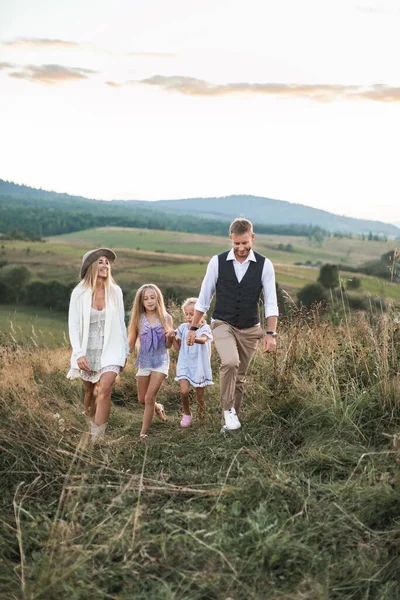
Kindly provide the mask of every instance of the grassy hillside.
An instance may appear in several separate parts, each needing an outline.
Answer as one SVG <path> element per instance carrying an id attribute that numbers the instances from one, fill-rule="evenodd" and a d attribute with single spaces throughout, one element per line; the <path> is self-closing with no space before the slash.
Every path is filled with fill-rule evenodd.
<path id="1" fill-rule="evenodd" d="M 118 258 L 113 270 L 116 279 L 128 293 L 149 280 L 164 288 L 176 288 L 182 296 L 197 294 L 210 256 L 229 248 L 229 238 L 223 237 L 141 229 L 111 228 L 101 228 L 49 238 L 44 242 L 3 241 L 0 245 L 0 261 L 8 261 L 8 266 L 25 264 L 32 270 L 34 277 L 45 280 L 55 279 L 66 282 L 77 281 L 81 258 L 88 248 L 103 246 L 111 247 L 117 251 Z M 277 282 L 291 295 L 295 296 L 298 290 L 308 283 L 316 281 L 320 268 L 303 266 L 308 261 L 314 264 L 318 262 L 344 263 L 355 267 L 367 261 L 376 259 L 393 247 L 393 243 L 331 237 L 325 240 L 322 246 L 304 237 L 257 235 L 255 248 L 270 258 L 275 266 Z M 362 281 L 360 293 L 386 297 L 398 301 L 400 300 L 400 286 L 359 274 Z M 342 280 L 354 277 L 354 273 L 341 272 Z M 292 251 L 279 250 L 290 245 Z"/>
<path id="2" fill-rule="evenodd" d="M 167 253 L 205 256 L 208 257 L 229 247 L 228 235 L 219 237 L 168 231 L 158 231 L 141 229 L 106 227 L 94 229 L 48 238 L 48 242 L 75 245 L 86 247 L 100 245 L 108 245 L 113 248 L 151 250 L 161 250 Z M 369 241 L 358 238 L 340 238 L 332 237 L 326 238 L 322 244 L 310 241 L 308 237 L 294 236 L 268 235 L 258 234 L 256 238 L 255 248 L 266 255 L 274 261 L 292 264 L 309 260 L 313 262 L 319 260 L 323 262 L 344 263 L 354 267 L 369 260 L 376 259 L 397 245 L 395 241 Z M 285 245 L 290 244 L 294 247 L 292 252 L 279 251 L 279 244 Z"/>
<path id="3" fill-rule="evenodd" d="M 2 475 L 0 535 L 0 597 L 36 600 L 149 600 L 343 600 L 398 600 L 400 563 L 399 522 L 400 483 L 398 441 L 400 422 L 399 398 L 400 332 L 394 314 L 371 318 L 349 315 L 336 328 L 318 314 L 298 315 L 282 326 L 276 361 L 258 354 L 251 368 L 241 429 L 224 438 L 219 432 L 218 360 L 213 352 L 214 387 L 207 394 L 208 415 L 202 428 L 196 420 L 191 430 L 181 430 L 178 388 L 171 375 L 160 393 L 168 414 L 168 423 L 154 422 L 147 443 L 137 443 L 143 409 L 137 404 L 135 376 L 131 361 L 114 388 L 108 441 L 92 448 L 88 445 L 82 413 L 82 389 L 79 381 L 66 381 L 69 351 L 2 346 L 0 368 L 0 468 Z M 172 354 L 172 376 L 176 356 Z"/>

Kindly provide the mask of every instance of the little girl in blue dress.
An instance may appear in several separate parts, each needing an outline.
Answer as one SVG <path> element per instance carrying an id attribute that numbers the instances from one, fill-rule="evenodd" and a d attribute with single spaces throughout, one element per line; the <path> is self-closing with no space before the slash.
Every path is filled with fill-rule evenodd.
<path id="1" fill-rule="evenodd" d="M 196 333 L 195 345 L 191 346 L 187 345 L 186 340 L 186 336 L 190 329 L 194 313 L 194 308 L 197 298 L 189 298 L 181 305 L 186 318 L 186 322 L 181 324 L 176 331 L 175 336 L 172 341 L 174 349 L 179 351 L 175 381 L 179 381 L 180 385 L 181 398 L 183 411 L 183 416 L 180 423 L 182 427 L 190 427 L 192 420 L 192 415 L 190 410 L 189 393 L 190 385 L 195 388 L 197 401 L 199 418 L 202 419 L 205 411 L 204 392 L 206 386 L 213 385 L 210 360 L 211 356 L 211 348 L 212 334 L 209 325 L 203 320 Z"/>

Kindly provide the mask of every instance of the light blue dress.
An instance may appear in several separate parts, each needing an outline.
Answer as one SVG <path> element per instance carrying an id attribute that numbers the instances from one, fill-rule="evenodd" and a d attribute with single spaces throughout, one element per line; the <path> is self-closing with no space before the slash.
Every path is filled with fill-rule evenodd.
<path id="1" fill-rule="evenodd" d="M 188 323 L 183 323 L 178 328 L 176 334 L 176 338 L 181 340 L 181 345 L 178 358 L 176 376 L 175 380 L 187 379 L 193 387 L 204 387 L 209 385 L 213 385 L 210 360 L 211 356 L 211 349 L 212 333 L 208 324 L 204 323 L 196 332 L 196 337 L 200 338 L 201 336 L 206 335 L 209 339 L 203 344 L 194 343 L 193 346 L 188 346 L 186 340 L 189 327 Z"/>

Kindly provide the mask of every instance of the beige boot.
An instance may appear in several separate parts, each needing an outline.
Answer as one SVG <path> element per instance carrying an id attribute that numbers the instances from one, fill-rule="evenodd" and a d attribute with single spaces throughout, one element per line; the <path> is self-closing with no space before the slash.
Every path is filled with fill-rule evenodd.
<path id="1" fill-rule="evenodd" d="M 93 442 L 105 436 L 105 432 L 107 425 L 107 423 L 103 424 L 99 426 L 97 425 L 92 421 L 90 424 L 90 433 L 92 437 Z"/>

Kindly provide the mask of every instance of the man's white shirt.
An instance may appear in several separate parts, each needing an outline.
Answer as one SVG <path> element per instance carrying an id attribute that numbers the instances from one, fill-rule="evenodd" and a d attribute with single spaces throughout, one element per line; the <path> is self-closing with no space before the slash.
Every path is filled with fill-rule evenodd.
<path id="1" fill-rule="evenodd" d="M 218 255 L 214 255 L 210 260 L 201 288 L 198 300 L 194 308 L 204 313 L 207 312 L 211 303 L 212 297 L 215 292 L 219 273 Z M 265 317 L 274 316 L 278 316 L 279 312 L 277 302 L 274 268 L 270 260 L 265 258 L 261 279 L 264 293 L 264 297 Z M 257 262 L 253 250 L 250 250 L 249 254 L 245 261 L 241 263 L 236 259 L 233 248 L 228 253 L 226 260 L 233 260 L 233 265 L 238 282 L 240 283 L 246 273 L 251 261 Z"/>

